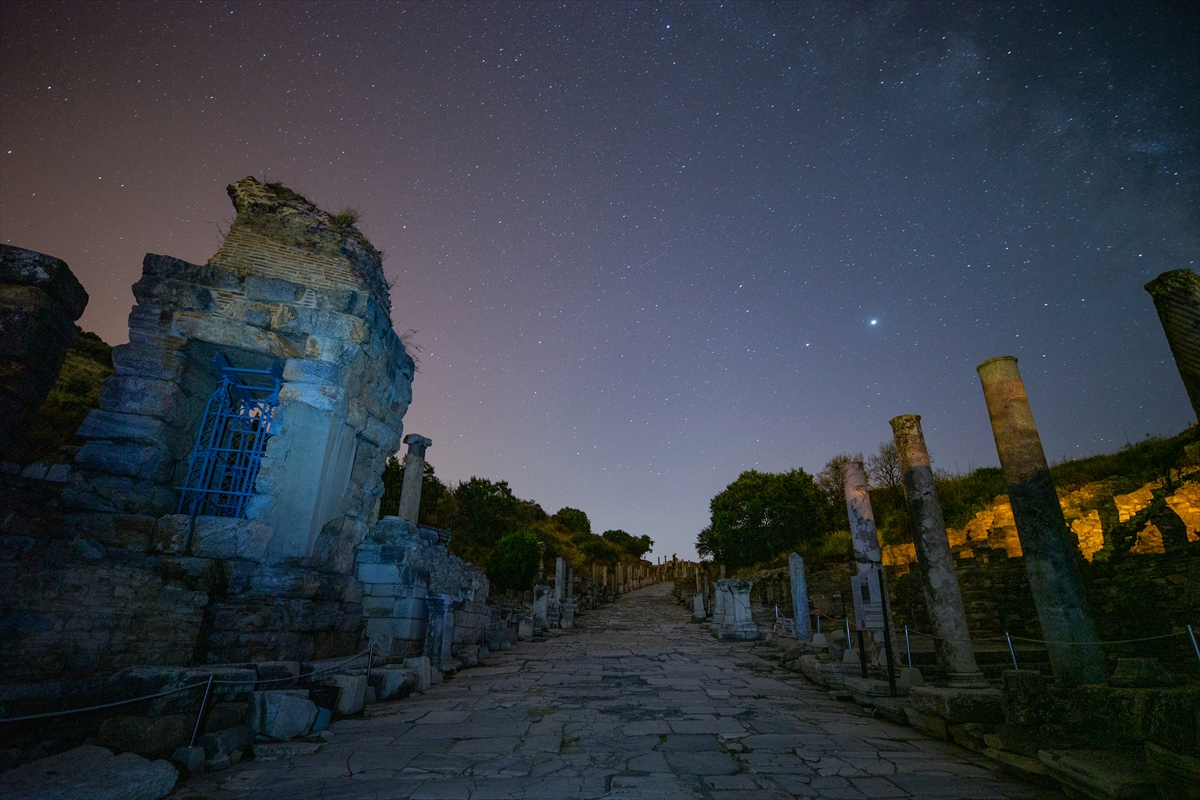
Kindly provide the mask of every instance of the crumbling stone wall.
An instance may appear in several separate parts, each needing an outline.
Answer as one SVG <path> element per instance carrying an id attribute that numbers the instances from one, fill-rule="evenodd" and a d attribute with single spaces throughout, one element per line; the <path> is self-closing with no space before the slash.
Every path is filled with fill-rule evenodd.
<path id="1" fill-rule="evenodd" d="M 1100 640 L 1111 641 L 1151 637 L 1180 632 L 1200 614 L 1200 583 L 1194 577 L 1200 573 L 1200 483 L 1179 481 L 1177 473 L 1172 484 L 1163 479 L 1139 487 L 1120 477 L 1091 483 L 1059 497 L 1067 523 L 1077 540 L 1080 570 Z M 1008 498 L 1001 496 L 961 529 L 948 531 L 971 634 L 977 638 L 1010 635 L 1041 639 L 1042 635 Z M 896 623 L 930 631 L 915 563 L 913 544 L 885 546 L 884 560 Z M 1105 647 L 1109 658 L 1152 656 L 1190 666 L 1196 661 L 1185 636 L 1157 641 Z"/>
<path id="2" fill-rule="evenodd" d="M 58 258 L 0 243 L 0 460 L 9 460 L 23 440 L 32 417 L 53 385 L 75 333 L 74 322 L 83 314 L 89 296 L 65 263 Z"/>
<path id="3" fill-rule="evenodd" d="M 147 254 L 130 316 L 130 342 L 113 350 L 115 372 L 78 434 L 85 440 L 68 479 L 44 511 L 5 515 L 0 566 L 7 574 L 0 595 L 6 633 L 0 681 L 69 680 L 134 664 L 309 660 L 355 652 L 362 624 L 362 585 L 354 576 L 355 550 L 377 517 L 384 460 L 400 446 L 415 366 L 392 326 L 379 254 L 361 234 L 280 185 L 243 179 L 228 188 L 238 214 L 219 252 L 204 266 Z M 236 368 L 282 370 L 279 407 L 244 518 L 179 515 L 179 493 L 207 400 L 219 381 L 212 364 L 218 352 Z M 106 613 L 144 621 L 127 625 L 99 619 Z M 80 598 L 96 603 L 96 609 L 79 610 Z M 93 626 L 85 638 L 75 633 L 85 623 Z M 12 494 L 22 490 L 7 479 Z"/>

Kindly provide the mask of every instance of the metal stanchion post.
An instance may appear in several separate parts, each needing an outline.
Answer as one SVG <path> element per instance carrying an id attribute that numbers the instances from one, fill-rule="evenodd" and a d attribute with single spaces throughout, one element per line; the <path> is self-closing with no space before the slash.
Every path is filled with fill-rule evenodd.
<path id="1" fill-rule="evenodd" d="M 1009 634 L 1006 630 L 1005 636 L 1010 651 L 1010 655 L 1012 659 L 1014 670 L 1019 669 L 1012 642 Z"/>
<path id="2" fill-rule="evenodd" d="M 192 736 L 189 744 L 189 748 L 195 746 L 196 739 L 202 723 L 205 709 L 214 679 L 214 675 L 210 675 L 206 687 Z"/>
<path id="3" fill-rule="evenodd" d="M 908 666 L 910 669 L 913 665 L 912 662 L 911 649 L 908 625 L 904 626 L 907 656 Z"/>
<path id="4" fill-rule="evenodd" d="M 1197 640 L 1192 628 L 1192 626 L 1188 623 L 1187 628 L 1193 647 L 1198 659 L 1200 659 L 1200 645 L 1197 644 Z"/>

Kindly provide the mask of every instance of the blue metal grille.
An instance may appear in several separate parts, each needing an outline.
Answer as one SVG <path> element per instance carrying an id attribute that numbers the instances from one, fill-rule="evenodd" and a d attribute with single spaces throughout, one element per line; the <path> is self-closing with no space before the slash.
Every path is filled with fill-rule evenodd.
<path id="1" fill-rule="evenodd" d="M 255 494 L 255 482 L 278 405 L 278 397 L 282 381 L 281 368 L 277 361 L 269 370 L 236 369 L 219 352 L 212 362 L 222 381 L 209 398 L 189 464 L 181 495 L 179 510 L 181 514 L 244 518 L 247 501 Z"/>

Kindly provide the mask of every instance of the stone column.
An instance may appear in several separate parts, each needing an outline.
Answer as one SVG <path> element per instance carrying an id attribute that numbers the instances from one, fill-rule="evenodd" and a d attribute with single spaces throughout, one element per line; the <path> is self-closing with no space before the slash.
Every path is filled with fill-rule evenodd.
<path id="1" fill-rule="evenodd" d="M 935 636 L 935 652 L 952 688 L 988 688 L 974 657 L 955 566 L 934 482 L 934 478 L 918 415 L 902 415 L 891 420 L 918 562 L 926 602 Z"/>
<path id="2" fill-rule="evenodd" d="M 562 557 L 557 557 L 555 568 L 555 582 L 554 591 L 556 603 L 561 603 L 564 597 L 564 574 L 565 562 Z"/>
<path id="3" fill-rule="evenodd" d="M 397 516 L 414 524 L 418 524 L 425 451 L 432 444 L 432 440 L 417 434 L 407 434 L 403 440 L 409 446 L 405 458 L 405 466 L 399 508 Z"/>
<path id="4" fill-rule="evenodd" d="M 1104 660 L 1077 568 L 1077 546 L 1068 531 L 1015 358 L 1002 355 L 977 366 L 1024 557 L 1027 575 L 1056 681 L 1064 685 L 1098 684 L 1107 681 Z"/>
<path id="5" fill-rule="evenodd" d="M 1195 414 L 1200 418 L 1200 276 L 1187 268 L 1162 273 L 1144 287 L 1152 296 L 1169 345 Z"/>
<path id="6" fill-rule="evenodd" d="M 566 597 L 563 602 L 562 616 L 560 622 L 560 627 L 567 629 L 573 628 L 573 620 L 576 607 L 576 602 L 573 595 L 573 589 L 574 573 L 573 568 L 568 568 L 566 583 Z"/>
<path id="7" fill-rule="evenodd" d="M 726 605 L 727 593 L 720 579 L 714 584 L 713 605 L 713 613 L 712 622 L 714 635 L 716 635 L 720 626 L 724 623 L 726 612 Z"/>
<path id="8" fill-rule="evenodd" d="M 877 534 L 865 471 L 861 460 L 854 459 L 846 462 L 842 465 L 845 493 L 855 559 L 858 574 L 881 566 L 881 551 Z"/>
<path id="9" fill-rule="evenodd" d="M 793 629 L 798 642 L 809 642 L 812 637 L 810 611 L 807 593 L 805 570 L 803 558 L 798 554 L 793 552 L 789 556 L 789 565 L 793 606 Z"/>

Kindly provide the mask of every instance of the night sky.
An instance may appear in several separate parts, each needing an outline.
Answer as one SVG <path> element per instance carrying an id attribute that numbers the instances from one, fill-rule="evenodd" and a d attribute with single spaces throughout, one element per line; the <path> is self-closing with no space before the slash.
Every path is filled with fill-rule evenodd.
<path id="1" fill-rule="evenodd" d="M 0 7 L 0 240 L 65 258 L 92 297 L 81 324 L 114 344 L 127 341 L 126 318 L 146 251 L 206 262 L 234 214 L 224 186 L 247 175 L 283 182 L 326 209 L 360 208 L 360 229 L 384 252 L 397 332 L 415 329 L 420 361 L 405 429 L 434 439 L 428 457 L 443 480 L 507 479 L 518 497 L 586 510 L 596 531 L 618 527 L 656 540 L 655 555 L 691 555 L 711 497 L 746 469 L 818 471 L 837 452 L 874 451 L 899 413 L 921 413 L 935 467 L 964 469 L 998 463 L 974 365 L 999 354 L 1017 355 L 1050 459 L 1113 451 L 1128 441 L 1179 432 L 1194 418 L 1144 282 L 1169 269 L 1196 268 L 1200 252 L 1200 4 L 746 4 L 0 3 Z"/>

